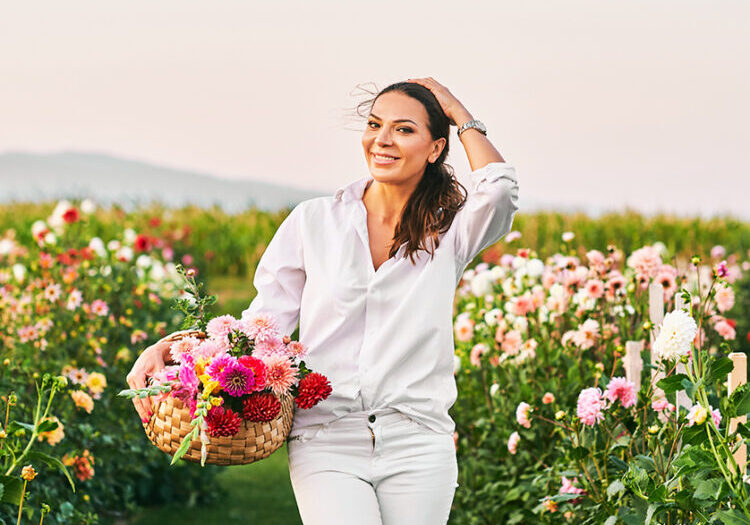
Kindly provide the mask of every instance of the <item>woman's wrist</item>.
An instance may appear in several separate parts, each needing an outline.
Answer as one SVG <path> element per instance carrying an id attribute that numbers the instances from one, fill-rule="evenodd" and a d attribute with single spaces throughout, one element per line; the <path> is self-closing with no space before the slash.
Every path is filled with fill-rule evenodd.
<path id="1" fill-rule="evenodd" d="M 465 108 L 461 106 L 453 115 L 453 119 L 457 127 L 460 128 L 464 124 L 474 119 L 470 112 Z"/>

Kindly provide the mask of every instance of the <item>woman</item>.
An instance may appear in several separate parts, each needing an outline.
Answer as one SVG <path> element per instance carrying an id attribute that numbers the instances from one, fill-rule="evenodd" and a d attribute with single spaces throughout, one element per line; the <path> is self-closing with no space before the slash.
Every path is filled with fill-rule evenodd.
<path id="1" fill-rule="evenodd" d="M 456 451 L 453 436 L 455 425 L 448 413 L 457 396 L 453 370 L 453 298 L 464 269 L 478 253 L 509 232 L 517 208 L 518 188 L 515 173 L 485 135 L 484 128 L 446 88 L 430 77 L 392 84 L 373 99 L 362 142 L 370 174 L 344 186 L 335 195 L 310 199 L 297 205 L 280 226 L 260 260 L 253 281 L 258 293 L 242 317 L 270 311 L 279 319 L 281 332 L 291 334 L 300 321 L 300 340 L 308 349 L 307 366 L 328 376 L 334 389 L 330 397 L 309 410 L 296 410 L 288 442 L 290 478 L 304 524 L 446 524 L 457 484 Z M 457 125 L 472 171 L 468 190 L 454 178 L 446 164 L 450 124 Z M 168 345 L 158 343 L 143 351 L 127 379 L 132 388 L 143 387 L 147 376 L 162 368 Z M 146 400 L 133 399 L 141 418 L 150 416 Z"/>

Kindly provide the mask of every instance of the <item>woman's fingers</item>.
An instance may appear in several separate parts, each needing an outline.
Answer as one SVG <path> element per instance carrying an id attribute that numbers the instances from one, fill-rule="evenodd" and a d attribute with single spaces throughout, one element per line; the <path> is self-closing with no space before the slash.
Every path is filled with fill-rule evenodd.
<path id="1" fill-rule="evenodd" d="M 152 410 L 151 402 L 150 398 L 144 398 L 135 397 L 132 400 L 138 414 L 142 421 L 149 421 Z M 145 374 L 132 373 L 127 377 L 127 381 L 131 389 L 138 389 L 146 387 L 145 378 Z"/>

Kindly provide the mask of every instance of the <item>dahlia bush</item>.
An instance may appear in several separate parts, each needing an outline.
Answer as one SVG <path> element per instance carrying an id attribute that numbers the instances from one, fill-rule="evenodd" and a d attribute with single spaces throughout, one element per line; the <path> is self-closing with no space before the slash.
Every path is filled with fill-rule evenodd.
<path id="1" fill-rule="evenodd" d="M 611 501 L 591 498 L 606 493 L 611 474 L 602 480 L 608 468 L 628 463 L 627 449 L 635 434 L 643 436 L 654 423 L 636 426 L 635 414 L 644 415 L 644 405 L 656 418 L 675 404 L 673 400 L 646 398 L 647 380 L 639 392 L 626 377 L 623 362 L 626 341 L 644 341 L 644 362 L 650 362 L 651 351 L 682 360 L 691 324 L 685 316 L 695 319 L 695 344 L 715 360 L 726 354 L 734 320 L 728 317 L 733 305 L 732 285 L 743 276 L 735 255 L 703 265 L 696 261 L 668 258 L 665 245 L 658 243 L 640 248 L 628 256 L 611 244 L 605 254 L 594 249 L 579 253 L 567 248 L 541 261 L 533 250 L 522 248 L 501 256 L 493 265 L 489 259 L 464 272 L 457 294 L 454 325 L 456 349 L 454 369 L 459 395 L 453 409 L 460 469 L 452 519 L 456 523 L 559 523 L 574 519 L 588 523 L 602 523 L 613 516 L 625 523 L 642 523 L 648 508 L 638 496 L 618 502 L 624 510 L 614 512 Z M 649 344 L 648 287 L 653 282 L 661 283 L 666 311 L 674 311 L 675 295 L 683 289 L 688 311 L 667 316 L 660 343 Z M 586 463 L 593 485 L 579 463 L 594 449 L 604 457 L 596 466 Z M 715 387 L 704 404 L 708 412 L 720 406 Z M 674 398 L 670 385 L 675 373 L 671 370 L 664 391 Z M 621 421 L 611 437 L 607 432 L 613 421 Z M 633 456 L 648 457 L 648 451 L 642 447 Z M 726 360 L 717 365 L 726 374 Z M 687 412 L 683 407 L 679 414 L 686 422 Z M 643 375 L 650 377 L 651 370 L 647 364 Z M 669 523 L 662 512 L 659 523 Z M 714 459 L 714 472 L 721 475 Z M 712 275 L 725 275 L 712 281 Z"/>
<path id="2" fill-rule="evenodd" d="M 68 386 L 59 390 L 43 421 L 33 425 L 36 430 L 31 451 L 57 460 L 32 464 L 38 473 L 22 507 L 26 522 L 45 503 L 51 508 L 44 523 L 96 523 L 101 515 L 121 516 L 138 504 L 151 504 L 180 497 L 201 499 L 212 494 L 204 489 L 217 471 L 199 472 L 182 468 L 169 470 L 169 462 L 144 440 L 141 421 L 115 397 L 111 384 L 119 382 L 131 367 L 136 354 L 130 349 L 160 338 L 178 327 L 183 317 L 170 309 L 166 297 L 180 296 L 180 276 L 170 258 L 184 249 L 176 241 L 134 231 L 128 222 L 101 222 L 89 204 L 61 201 L 46 218 L 28 218 L 27 230 L 10 229 L 0 233 L 0 394 L 7 400 L 11 391 L 16 401 L 10 419 L 0 419 L 0 458 L 0 464 L 17 454 L 15 439 L 27 443 L 37 412 L 37 392 L 35 386 L 45 375 L 65 378 Z M 17 511 L 7 491 L 0 498 L 0 523 L 15 523 Z M 62 464 L 77 481 L 75 493 L 59 471 Z M 28 426 L 15 427 L 13 421 L 26 422 Z M 134 455 L 142 459 L 133 463 Z"/>
<path id="3" fill-rule="evenodd" d="M 279 332 L 279 322 L 272 314 L 262 313 L 255 316 L 243 315 L 240 320 L 228 315 L 212 316 L 204 306 L 216 302 L 216 296 L 204 297 L 201 291 L 203 285 L 196 283 L 194 272 L 178 266 L 178 271 L 185 279 L 187 292 L 192 299 L 178 299 L 175 306 L 186 313 L 186 322 L 207 335 L 204 339 L 186 336 L 170 344 L 171 363 L 150 379 L 150 384 L 147 388 L 122 390 L 119 395 L 127 398 L 153 396 L 157 403 L 169 396 L 181 400 L 190 411 L 192 430 L 184 438 L 171 463 L 183 457 L 193 440 L 201 439 L 201 465 L 205 464 L 207 449 L 211 437 L 232 436 L 238 432 L 244 420 L 250 422 L 266 422 L 275 419 L 281 412 L 281 399 L 291 395 L 299 409 L 309 409 L 328 397 L 332 391 L 330 383 L 325 376 L 306 367 L 303 359 L 307 351 L 304 345 Z"/>

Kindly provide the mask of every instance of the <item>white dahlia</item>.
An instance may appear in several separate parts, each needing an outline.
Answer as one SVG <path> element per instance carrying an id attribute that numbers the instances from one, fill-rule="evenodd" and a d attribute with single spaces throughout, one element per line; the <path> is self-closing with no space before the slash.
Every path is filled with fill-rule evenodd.
<path id="1" fill-rule="evenodd" d="M 697 331 L 697 326 L 693 318 L 684 309 L 679 309 L 666 314 L 662 323 L 660 331 L 658 336 L 655 340 L 653 346 L 655 353 L 663 360 L 672 360 L 688 354 Z"/>

